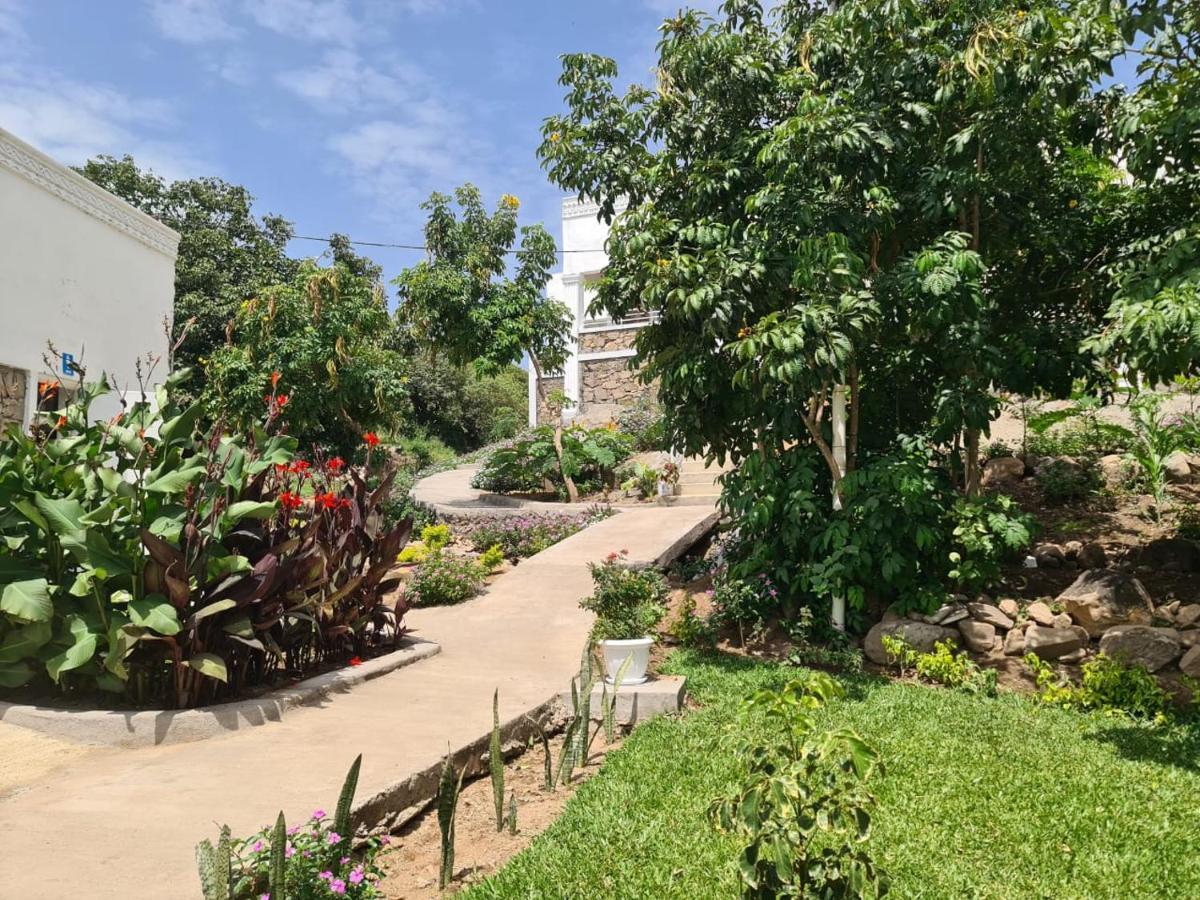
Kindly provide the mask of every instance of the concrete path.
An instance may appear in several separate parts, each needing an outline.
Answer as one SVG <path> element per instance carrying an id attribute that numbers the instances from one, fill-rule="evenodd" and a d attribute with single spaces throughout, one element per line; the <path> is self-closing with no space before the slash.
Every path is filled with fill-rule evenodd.
<path id="1" fill-rule="evenodd" d="M 316 808 L 332 810 L 344 773 L 357 753 L 365 756 L 357 797 L 363 802 L 439 762 L 449 746 L 461 748 L 490 732 L 492 691 L 499 687 L 502 721 L 514 718 L 547 702 L 570 683 L 591 621 L 576 602 L 591 591 L 587 564 L 615 550 L 628 549 L 634 562 L 663 564 L 678 555 L 716 519 L 711 508 L 685 507 L 626 510 L 575 535 L 500 577 L 483 596 L 460 606 L 413 611 L 407 621 L 416 634 L 442 644 L 440 655 L 356 687 L 317 706 L 293 710 L 281 722 L 201 742 L 133 750 L 98 750 L 0 796 L 0 897 L 45 900 L 76 897 L 100 900 L 196 898 L 200 892 L 194 866 L 194 844 L 227 822 L 237 836 L 271 823 L 282 807 L 290 823 L 299 823 Z"/>
<path id="2" fill-rule="evenodd" d="M 483 491 L 471 486 L 471 482 L 480 467 L 468 465 L 430 475 L 416 483 L 411 492 L 414 501 L 446 517 L 487 515 L 504 516 L 532 513 L 547 514 L 568 514 L 582 511 L 565 503 L 530 500 Z"/>

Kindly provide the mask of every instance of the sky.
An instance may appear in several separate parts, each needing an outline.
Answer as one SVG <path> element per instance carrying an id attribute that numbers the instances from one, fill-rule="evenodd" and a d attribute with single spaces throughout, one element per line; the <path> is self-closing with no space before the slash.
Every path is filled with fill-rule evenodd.
<path id="1" fill-rule="evenodd" d="M 559 56 L 567 52 L 597 52 L 617 59 L 624 81 L 650 81 L 658 24 L 683 4 L 713 11 L 718 0 L 337 0 L 0 0 L 0 125 L 65 164 L 76 165 L 97 154 L 130 155 L 167 178 L 216 176 L 247 187 L 257 199 L 256 212 L 279 214 L 293 222 L 298 235 L 326 236 L 337 231 L 365 241 L 420 244 L 424 216 L 418 205 L 433 191 L 448 192 L 466 180 L 478 185 L 491 205 L 505 192 L 522 199 L 522 225 L 541 221 L 559 238 L 561 192 L 547 181 L 536 158 L 542 120 L 563 109 Z M 419 252 L 360 248 L 383 265 L 389 278 L 421 257 Z M 292 256 L 321 253 L 321 244 L 293 241 Z"/>
<path id="2" fill-rule="evenodd" d="M 256 198 L 256 212 L 280 214 L 294 223 L 297 234 L 323 236 L 339 231 L 359 240 L 420 244 L 424 216 L 418 205 L 433 191 L 448 192 L 467 180 L 481 187 L 490 206 L 506 191 L 522 199 L 521 224 L 541 221 L 559 238 L 561 192 L 547 181 L 536 158 L 542 120 L 562 109 L 560 53 L 589 51 L 614 57 L 627 80 L 649 80 L 658 23 L 679 6 L 678 0 L 120 0 L 0 0 L 0 126 L 68 166 L 98 154 L 131 155 L 166 178 L 216 176 L 247 187 Z M 392 276 L 421 257 L 418 252 L 362 248 Z M 320 244 L 293 241 L 292 255 L 321 253 Z M 717 1 L 700 0 L 689 5 L 714 9 Z"/>

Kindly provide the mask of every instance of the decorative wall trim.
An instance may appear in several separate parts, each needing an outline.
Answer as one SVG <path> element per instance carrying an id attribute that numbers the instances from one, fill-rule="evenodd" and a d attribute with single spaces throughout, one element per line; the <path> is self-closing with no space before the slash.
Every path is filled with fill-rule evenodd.
<path id="1" fill-rule="evenodd" d="M 100 221 L 174 260 L 176 256 L 180 237 L 178 233 L 52 159 L 0 128 L 0 168 L 6 169 Z"/>
<path id="2" fill-rule="evenodd" d="M 589 200 L 581 200 L 576 197 L 566 197 L 562 203 L 562 215 L 564 219 L 584 217 L 589 216 L 596 219 L 600 211 L 599 203 Z M 615 212 L 619 214 L 627 208 L 626 200 L 619 200 L 615 206 Z"/>
<path id="3" fill-rule="evenodd" d="M 625 358 L 632 357 L 637 355 L 637 350 L 632 348 L 626 349 L 603 351 L 598 351 L 579 354 L 577 358 L 580 362 Z"/>

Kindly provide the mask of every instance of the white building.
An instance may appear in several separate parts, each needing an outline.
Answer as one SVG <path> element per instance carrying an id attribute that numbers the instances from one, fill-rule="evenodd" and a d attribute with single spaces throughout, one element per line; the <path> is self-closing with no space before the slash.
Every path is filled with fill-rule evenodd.
<path id="1" fill-rule="evenodd" d="M 609 261 L 604 248 L 610 227 L 597 218 L 598 204 L 568 198 L 562 202 L 562 272 L 552 276 L 547 288 L 548 295 L 566 304 L 573 317 L 571 354 L 563 372 L 545 378 L 546 395 L 561 389 L 573 404 L 563 412 L 564 418 L 596 423 L 607 421 L 649 392 L 628 366 L 635 354 L 634 341 L 637 330 L 650 323 L 649 315 L 635 315 L 618 322 L 609 317 L 589 315 L 588 308 L 594 296 L 594 285 Z M 537 409 L 537 377 L 532 372 L 529 381 L 529 425 L 547 421 L 549 411 Z"/>
<path id="2" fill-rule="evenodd" d="M 135 365 L 149 354 L 160 359 L 150 384 L 160 383 L 166 374 L 169 324 L 173 306 L 177 233 L 0 128 L 0 424 L 15 420 L 27 425 L 40 405 L 51 410 L 67 403 L 74 362 L 82 365 L 90 382 L 104 372 L 117 390 L 136 390 Z M 107 417 L 120 407 L 114 394 L 97 402 L 95 415 Z M 62 356 L 46 361 L 50 343 Z"/>

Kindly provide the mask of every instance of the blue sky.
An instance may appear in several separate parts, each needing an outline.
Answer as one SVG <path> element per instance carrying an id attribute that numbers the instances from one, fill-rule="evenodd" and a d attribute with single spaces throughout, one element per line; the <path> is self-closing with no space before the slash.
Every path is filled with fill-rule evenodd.
<path id="1" fill-rule="evenodd" d="M 465 180 L 478 184 L 491 202 L 507 191 L 522 199 L 522 222 L 543 221 L 558 236 L 558 191 L 547 182 L 535 158 L 541 120 L 562 107 L 558 57 L 562 52 L 593 51 L 616 57 L 625 74 L 642 81 L 651 69 L 657 24 L 677 7 L 676 0 L 129 0 L 0 0 L 0 125 L 64 163 L 77 165 L 93 154 L 129 154 L 167 177 L 214 175 L 247 186 L 257 198 L 257 211 L 282 214 L 294 222 L 298 234 L 325 235 L 338 230 L 357 239 L 419 243 L 423 216 L 417 205 L 433 190 L 447 191 Z M 391 276 L 420 254 L 370 249 Z M 319 253 L 319 245 L 294 242 L 294 254 Z"/>
<path id="2" fill-rule="evenodd" d="M 547 182 L 535 158 L 541 120 L 562 108 L 559 54 L 592 50 L 618 59 L 625 79 L 648 80 L 659 21 L 681 5 L 678 0 L 128 0 L 0 0 L 0 125 L 64 163 L 77 165 L 93 154 L 129 154 L 169 178 L 212 174 L 248 187 L 257 198 L 257 211 L 282 214 L 294 222 L 298 234 L 325 235 L 337 230 L 362 240 L 420 243 L 423 217 L 417 205 L 433 190 L 447 191 L 465 180 L 479 185 L 491 202 L 507 191 L 523 200 L 522 222 L 542 221 L 558 236 L 560 193 Z M 368 249 L 391 276 L 420 255 L 398 250 Z M 294 255 L 319 252 L 319 245 L 294 242 Z M 690 5 L 714 10 L 719 0 L 693 0 Z"/>

